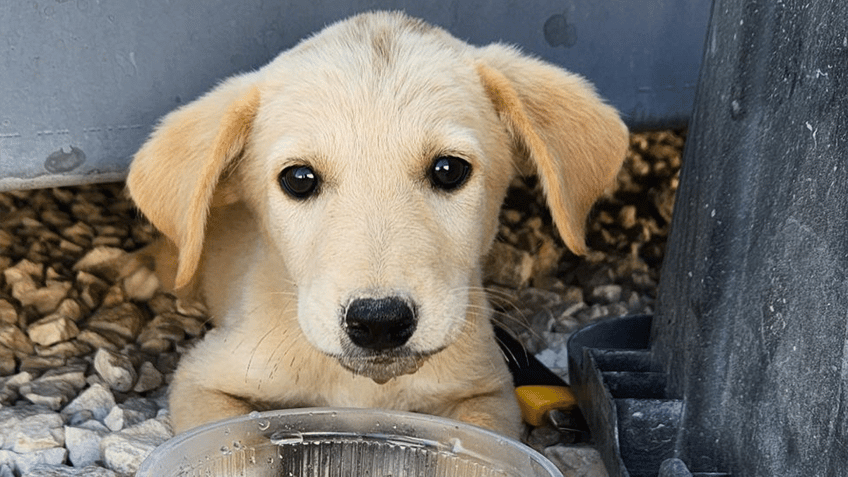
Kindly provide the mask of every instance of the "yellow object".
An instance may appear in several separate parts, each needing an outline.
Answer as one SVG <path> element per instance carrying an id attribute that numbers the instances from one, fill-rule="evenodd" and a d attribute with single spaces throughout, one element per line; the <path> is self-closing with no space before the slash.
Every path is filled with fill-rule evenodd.
<path id="1" fill-rule="evenodd" d="M 551 410 L 570 410 L 576 407 L 577 403 L 575 396 L 569 387 L 561 386 L 531 385 L 517 387 L 515 391 L 522 413 L 523 419 L 529 424 L 535 426 L 544 425 L 546 416 Z"/>

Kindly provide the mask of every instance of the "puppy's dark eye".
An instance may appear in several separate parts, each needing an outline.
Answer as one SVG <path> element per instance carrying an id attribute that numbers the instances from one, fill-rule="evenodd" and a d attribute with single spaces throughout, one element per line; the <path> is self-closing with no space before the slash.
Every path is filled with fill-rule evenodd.
<path id="1" fill-rule="evenodd" d="M 464 184 L 470 175 L 471 165 L 464 160 L 453 156 L 439 156 L 433 161 L 430 172 L 430 180 L 433 187 L 447 191 L 455 190 Z"/>
<path id="2" fill-rule="evenodd" d="M 305 199 L 315 194 L 319 185 L 320 179 L 313 169 L 304 165 L 296 165 L 285 168 L 279 175 L 279 183 L 284 192 L 296 199 Z"/>

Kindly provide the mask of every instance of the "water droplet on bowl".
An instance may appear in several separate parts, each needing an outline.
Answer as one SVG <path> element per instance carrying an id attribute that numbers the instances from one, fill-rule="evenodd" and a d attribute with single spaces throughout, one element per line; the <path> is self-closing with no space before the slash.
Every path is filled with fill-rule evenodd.
<path id="1" fill-rule="evenodd" d="M 264 431 L 270 428 L 270 421 L 266 420 L 257 420 L 257 425 L 260 431 Z"/>

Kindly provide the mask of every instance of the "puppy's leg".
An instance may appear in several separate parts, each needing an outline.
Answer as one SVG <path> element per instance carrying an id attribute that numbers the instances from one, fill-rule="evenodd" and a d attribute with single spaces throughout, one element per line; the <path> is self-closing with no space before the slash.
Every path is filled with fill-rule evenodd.
<path id="1" fill-rule="evenodd" d="M 472 397 L 459 402 L 450 411 L 446 416 L 465 422 L 489 429 L 509 437 L 518 439 L 522 433 L 523 427 L 520 410 L 517 403 L 511 383 L 499 391 L 489 394 Z"/>
<path id="2" fill-rule="evenodd" d="M 203 424 L 246 414 L 255 409 L 250 404 L 243 400 L 219 390 L 208 387 L 208 383 L 204 385 L 204 377 L 200 370 L 195 368 L 190 360 L 184 360 L 188 361 L 180 364 L 170 388 L 169 402 L 171 422 L 175 435 Z"/>

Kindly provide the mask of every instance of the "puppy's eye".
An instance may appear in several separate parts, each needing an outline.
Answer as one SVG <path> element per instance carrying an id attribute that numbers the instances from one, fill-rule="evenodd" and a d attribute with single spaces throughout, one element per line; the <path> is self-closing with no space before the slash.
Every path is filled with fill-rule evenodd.
<path id="1" fill-rule="evenodd" d="M 464 184 L 470 175 L 471 165 L 464 160 L 453 156 L 439 156 L 432 162 L 430 173 L 430 180 L 433 187 L 447 191 L 455 190 Z"/>
<path id="2" fill-rule="evenodd" d="M 293 198 L 300 199 L 305 199 L 316 193 L 320 179 L 313 169 L 304 165 L 296 165 L 285 168 L 279 175 L 279 182 L 282 189 Z"/>

